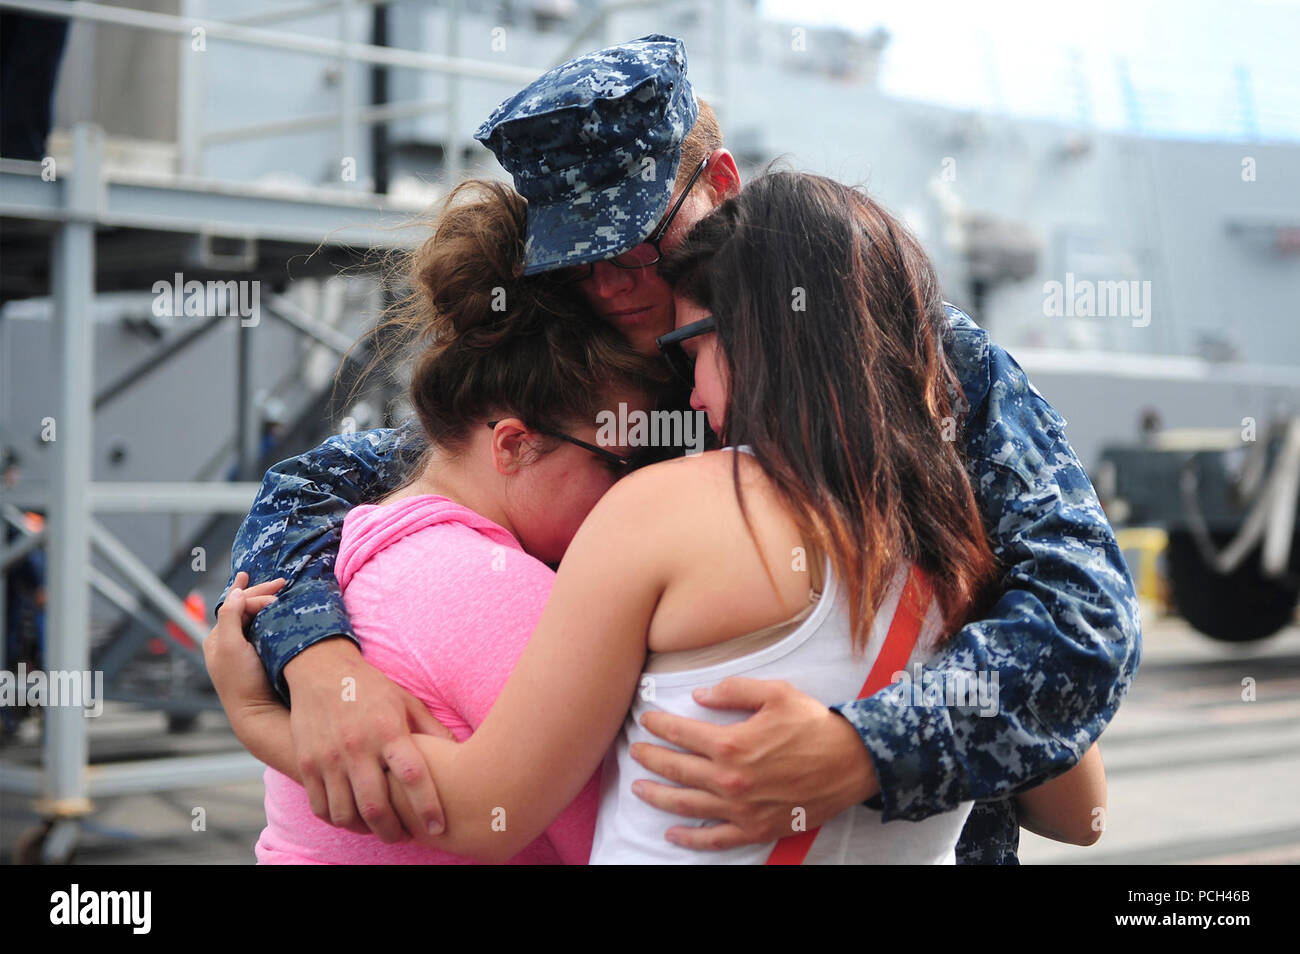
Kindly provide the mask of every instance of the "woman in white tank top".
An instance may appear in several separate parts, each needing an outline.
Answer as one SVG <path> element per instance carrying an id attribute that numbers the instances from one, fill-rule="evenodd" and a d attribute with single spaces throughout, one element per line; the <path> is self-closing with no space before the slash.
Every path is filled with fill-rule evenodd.
<path id="1" fill-rule="evenodd" d="M 924 647 L 934 645 L 942 637 L 943 621 L 936 602 L 904 599 L 911 566 L 899 568 L 872 622 L 866 653 L 853 652 L 847 603 L 827 560 L 813 577 L 808 606 L 789 622 L 702 649 L 650 654 L 622 732 L 606 760 L 591 863 L 762 864 L 773 858 L 776 845 L 749 845 L 716 852 L 693 851 L 667 842 L 662 833 L 683 819 L 657 809 L 633 794 L 631 782 L 648 774 L 630 755 L 631 744 L 661 742 L 639 724 L 642 714 L 660 711 L 721 725 L 745 720 L 751 713 L 700 706 L 692 699 L 692 691 L 712 686 L 729 677 L 786 680 L 828 706 L 858 696 L 888 639 L 907 640 L 909 621 L 916 631 L 916 644 L 899 647 L 908 671 L 927 657 Z M 823 824 L 797 859 L 803 863 L 866 863 L 955 864 L 955 846 L 972 804 L 966 801 L 951 811 L 916 822 L 881 824 L 881 813 L 860 804 Z M 792 807 L 792 832 L 807 832 L 809 823 Z"/>
<path id="2" fill-rule="evenodd" d="M 779 842 L 721 852 L 696 852 L 670 844 L 663 833 L 681 818 L 658 811 L 634 795 L 633 782 L 650 774 L 631 760 L 630 747 L 648 738 L 638 724 L 645 712 L 658 709 L 721 725 L 745 716 L 697 706 L 690 693 L 726 678 L 784 679 L 827 706 L 877 691 L 934 652 L 978 607 L 996 570 L 956 442 L 944 437 L 960 414 L 960 391 L 943 355 L 943 307 L 931 264 L 906 230 L 864 194 L 819 176 L 781 172 L 759 178 L 705 217 L 659 270 L 676 287 L 677 330 L 660 340 L 666 356 L 693 384 L 691 404 L 735 447 L 651 465 L 621 480 L 598 502 L 568 547 L 538 628 L 487 718 L 465 744 L 417 735 L 438 788 L 447 828 L 422 843 L 489 862 L 509 859 L 543 832 L 604 761 L 603 787 L 592 861 L 699 863 L 950 863 L 970 803 L 920 822 L 890 821 L 862 805 L 829 819 L 810 819 L 791 804 L 791 836 Z M 409 831 L 419 830 L 400 786 L 390 777 L 394 800 Z"/>

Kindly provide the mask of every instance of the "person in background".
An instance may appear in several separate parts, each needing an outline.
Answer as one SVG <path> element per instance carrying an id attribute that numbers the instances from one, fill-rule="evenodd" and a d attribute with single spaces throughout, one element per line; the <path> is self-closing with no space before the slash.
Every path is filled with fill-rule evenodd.
<path id="1" fill-rule="evenodd" d="M 46 617 L 46 562 L 44 548 L 36 547 L 5 569 L 6 608 L 2 638 L 5 642 L 4 669 L 17 673 L 19 664 L 25 664 L 28 672 L 43 669 Z M 4 448 L 0 483 L 6 493 L 18 485 L 21 469 L 21 458 L 15 450 Z M 15 734 L 22 719 L 31 714 L 33 708 L 20 706 L 2 706 L 0 710 L 0 739 Z M 44 518 L 36 512 L 24 512 L 21 517 L 29 533 L 38 533 L 44 528 Z M 24 538 L 23 532 L 5 522 L 4 538 L 10 547 Z"/>
<path id="2" fill-rule="evenodd" d="M 69 23 L 67 19 L 35 16 L 5 11 L 0 16 L 0 157 L 38 161 L 45 157 L 45 146 L 53 121 L 53 103 L 59 67 L 68 35 Z"/>

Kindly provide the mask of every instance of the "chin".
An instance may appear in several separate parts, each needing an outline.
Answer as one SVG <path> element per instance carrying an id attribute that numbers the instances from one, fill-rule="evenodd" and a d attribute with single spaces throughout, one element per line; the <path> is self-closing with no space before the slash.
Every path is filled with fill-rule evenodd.
<path id="1" fill-rule="evenodd" d="M 662 358 L 662 354 L 658 347 L 656 339 L 672 330 L 672 326 L 670 324 L 667 329 L 659 330 L 649 328 L 632 333 L 628 337 L 629 342 L 638 353 L 647 357 Z"/>

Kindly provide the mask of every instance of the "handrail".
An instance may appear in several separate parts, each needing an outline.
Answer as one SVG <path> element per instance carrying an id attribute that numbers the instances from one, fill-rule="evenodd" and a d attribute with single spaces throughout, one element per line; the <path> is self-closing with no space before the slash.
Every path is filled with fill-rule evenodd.
<path id="1" fill-rule="evenodd" d="M 402 49 L 314 37 L 239 25 L 225 21 L 157 13 L 76 0 L 61 2 L 57 0 L 0 0 L 0 9 L 10 10 L 60 18 L 79 19 L 178 35 L 191 36 L 194 29 L 203 29 L 207 36 L 244 44 L 262 46 L 372 64 L 454 74 L 473 78 L 529 84 L 544 70 Z"/>

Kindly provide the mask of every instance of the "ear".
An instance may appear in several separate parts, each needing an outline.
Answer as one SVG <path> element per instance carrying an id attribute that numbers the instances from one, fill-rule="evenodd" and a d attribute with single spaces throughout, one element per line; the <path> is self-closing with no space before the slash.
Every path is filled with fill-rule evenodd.
<path id="1" fill-rule="evenodd" d="M 512 475 L 535 458 L 540 435 L 528 428 L 521 419 L 510 417 L 498 421 L 491 438 L 493 457 L 496 470 L 504 477 Z"/>
<path id="2" fill-rule="evenodd" d="M 708 167 L 705 172 L 704 177 L 710 190 L 714 197 L 714 205 L 718 204 L 739 193 L 741 186 L 741 178 L 733 156 L 727 148 L 720 147 L 711 153 Z"/>

